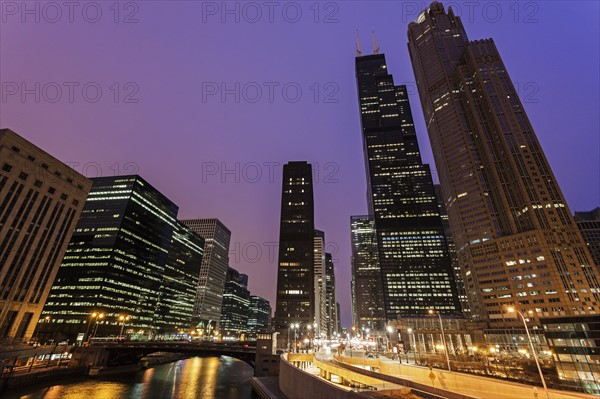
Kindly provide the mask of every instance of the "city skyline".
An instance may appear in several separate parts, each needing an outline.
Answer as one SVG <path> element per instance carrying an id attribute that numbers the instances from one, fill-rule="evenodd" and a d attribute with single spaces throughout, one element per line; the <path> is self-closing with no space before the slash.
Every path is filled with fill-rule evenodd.
<path id="1" fill-rule="evenodd" d="M 342 304 L 344 326 L 350 321 L 350 232 L 347 216 L 366 212 L 364 176 L 352 69 L 355 29 L 359 27 L 365 54 L 371 53 L 369 33 L 374 28 L 383 51 L 388 55 L 391 73 L 413 79 L 406 44 L 406 28 L 420 10 L 402 22 L 403 13 L 390 10 L 390 21 L 375 22 L 385 5 L 377 4 L 372 11 L 365 7 L 340 5 L 339 24 L 320 25 L 315 33 L 301 39 L 314 43 L 313 57 L 321 57 L 331 63 L 321 75 L 292 68 L 290 74 L 278 73 L 287 66 L 279 60 L 261 74 L 257 72 L 266 64 L 251 63 L 248 73 L 223 76 L 207 71 L 205 82 L 296 81 L 301 83 L 307 99 L 313 94 L 308 87 L 317 79 L 324 98 L 326 82 L 333 81 L 339 86 L 338 103 L 316 104 L 305 101 L 295 105 L 280 100 L 273 104 L 202 102 L 201 94 L 197 89 L 191 109 L 175 91 L 185 83 L 177 79 L 158 88 L 147 81 L 152 75 L 108 63 L 108 78 L 123 85 L 133 80 L 139 84 L 139 104 L 92 104 L 84 102 L 50 104 L 3 100 L 0 121 L 2 127 L 11 128 L 64 162 L 80 163 L 74 167 L 95 177 L 98 164 L 104 175 L 126 174 L 137 165 L 138 173 L 180 205 L 182 217 L 219 217 L 232 231 L 232 243 L 240 244 L 230 266 L 250 275 L 251 290 L 275 303 L 275 282 L 251 277 L 275 272 L 277 259 L 268 259 L 268 243 L 277 242 L 277 207 L 281 176 L 277 171 L 287 160 L 304 159 L 319 164 L 320 183 L 315 184 L 315 195 L 317 228 L 327 231 L 328 240 L 337 246 L 336 272 L 338 299 Z M 584 89 L 597 86 L 597 71 L 597 34 L 576 33 L 589 30 L 584 21 L 591 15 L 597 15 L 597 4 L 582 3 L 582 8 L 540 4 L 539 24 L 512 23 L 509 9 L 504 9 L 504 19 L 497 24 L 477 18 L 464 22 L 471 37 L 484 38 L 493 37 L 515 82 L 520 82 L 521 98 L 572 211 L 585 211 L 598 206 L 597 184 L 597 168 L 590 168 L 591 160 L 597 159 L 598 122 L 592 111 L 598 103 L 598 94 Z M 95 68 L 82 60 L 74 65 L 90 73 L 79 73 L 55 59 L 44 73 L 30 55 L 20 61 L 11 55 L 19 45 L 37 37 L 31 32 L 1 49 L 2 82 L 92 81 L 96 79 Z M 70 49 L 79 49 L 84 39 L 62 37 L 81 27 L 90 43 L 103 44 L 103 27 L 56 25 L 28 26 L 38 34 L 49 34 L 50 49 L 31 53 L 45 58 L 51 51 L 68 54 Z M 284 45 L 286 39 L 300 40 L 292 26 L 287 25 L 282 38 L 265 37 L 274 29 L 265 22 L 257 34 L 244 39 L 242 43 L 265 44 L 258 52 L 279 49 L 293 55 L 296 43 Z M 242 176 L 238 184 L 231 175 L 221 176 L 223 161 L 228 168 L 256 163 L 263 167 L 263 177 L 255 184 L 251 183 L 253 175 Z M 413 105 L 415 123 L 425 162 L 434 165 L 421 111 Z M 202 43 L 208 47 L 198 54 L 218 53 L 225 63 L 250 59 L 244 49 L 233 46 L 232 51 L 219 52 L 211 43 Z M 568 65 L 542 44 L 534 48 L 533 43 L 541 43 L 542 38 L 558 48 L 562 54 L 588 47 L 589 53 L 577 55 L 582 61 Z M 204 140 L 203 118 L 191 117 L 189 122 L 180 122 L 199 108 L 203 117 L 216 110 L 219 117 L 209 119 L 207 131 L 227 132 L 222 139 Z M 143 6 L 139 24 L 132 28 L 148 29 L 159 7 Z M 222 28 L 223 34 L 248 33 L 248 24 L 229 25 L 214 23 L 208 28 Z M 20 25 L 9 21 L 0 28 L 7 37 L 18 34 Z M 282 117 L 269 127 L 257 120 L 280 111 Z M 252 263 L 251 243 L 261 244 L 262 260 Z M 179 109 L 163 103 L 158 93 L 174 95 Z M 189 42 L 177 48 L 159 50 L 168 54 L 184 54 Z M 239 109 L 241 122 L 226 121 L 222 117 Z M 127 46 L 139 35 L 131 28 L 133 37 L 120 47 L 120 55 L 127 57 Z M 268 162 L 278 162 L 273 180 L 267 179 Z M 567 81 L 558 97 L 555 80 L 562 78 Z M 579 40 L 576 44 L 561 37 L 567 30 Z M 185 176 L 185 187 L 171 175 L 175 171 Z M 332 38 L 319 42 L 317 36 L 326 38 L 330 28 L 338 31 Z M 303 116 L 306 111 L 316 112 L 314 123 Z M 160 159 L 163 148 L 178 155 Z M 418 98 L 415 87 L 409 96 L 414 105 Z M 111 97 L 110 81 L 104 87 L 105 97 Z M 535 83 L 537 90 L 525 89 L 525 83 Z M 242 196 L 253 200 L 239 207 Z M 502 26 L 514 27 L 514 32 L 500 31 Z M 164 44 L 173 37 L 158 38 L 157 43 Z M 111 111 L 117 112 L 112 123 L 107 121 Z M 236 142 L 244 152 L 227 146 Z M 182 79 L 194 77 L 185 69 Z M 119 30 L 117 34 L 127 37 L 129 31 Z M 107 119 L 98 124 L 98 112 Z M 290 131 L 282 135 L 283 121 Z M 541 71 L 543 65 L 554 65 L 547 71 Z M 250 135 L 246 126 L 255 121 Z M 336 68 L 342 72 L 339 79 L 333 72 Z M 198 182 L 197 187 L 190 183 L 191 176 Z M 321 151 L 310 143 L 320 142 Z M 521 41 L 513 40 L 519 35 L 527 38 Z M 156 117 L 150 115 L 151 110 L 159 110 Z M 211 175 L 215 163 L 220 170 Z M 146 136 L 158 137 L 144 143 Z M 257 133 L 266 127 L 269 134 Z M 305 55 L 306 51 L 295 51 L 296 55 Z M 582 95 L 587 101 L 575 100 Z"/>

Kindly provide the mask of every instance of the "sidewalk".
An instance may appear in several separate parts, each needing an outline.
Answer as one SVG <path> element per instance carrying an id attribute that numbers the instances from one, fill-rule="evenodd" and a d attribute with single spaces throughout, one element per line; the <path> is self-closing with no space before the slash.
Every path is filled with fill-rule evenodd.
<path id="1" fill-rule="evenodd" d="M 435 369 L 431 371 L 426 367 L 411 365 L 404 363 L 398 365 L 398 361 L 385 358 L 371 359 L 341 357 L 337 359 L 353 366 L 364 366 L 379 367 L 380 373 L 405 379 L 454 392 L 485 399 L 491 398 L 498 399 L 536 399 L 534 387 L 529 385 L 507 382 L 489 378 Z M 574 392 L 549 390 L 549 399 L 598 399 L 597 396 Z M 546 399 L 546 395 L 542 387 L 537 387 L 537 399 Z M 432 380 L 430 376 L 431 372 L 436 377 Z"/>

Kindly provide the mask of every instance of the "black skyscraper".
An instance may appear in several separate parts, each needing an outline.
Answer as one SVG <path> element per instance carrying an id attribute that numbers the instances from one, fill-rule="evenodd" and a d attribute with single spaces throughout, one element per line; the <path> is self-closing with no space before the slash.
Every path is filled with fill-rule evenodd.
<path id="1" fill-rule="evenodd" d="M 275 326 L 276 331 L 280 332 L 280 338 L 285 340 L 288 328 L 293 324 L 299 323 L 299 329 L 303 330 L 315 322 L 314 270 L 314 211 L 312 177 L 312 166 L 306 162 L 290 162 L 283 167 L 283 178 L 280 231 Z"/>
<path id="2" fill-rule="evenodd" d="M 412 316 L 425 315 L 428 309 L 434 309 L 443 314 L 461 314 L 451 264 L 448 253 L 429 166 L 422 163 L 410 108 L 406 86 L 394 86 L 393 77 L 388 73 L 384 54 L 356 57 L 356 69 L 368 187 L 369 210 L 375 221 L 385 311 L 387 320 L 395 320 L 400 316 Z"/>
<path id="3" fill-rule="evenodd" d="M 153 326 L 158 334 L 173 334 L 183 330 L 187 333 L 197 325 L 197 321 L 193 317 L 196 294 L 204 250 L 205 240 L 181 222 L 176 221 L 168 257 L 163 274 L 162 285 L 155 312 Z"/>
<path id="4" fill-rule="evenodd" d="M 94 178 L 92 187 L 43 311 L 42 318 L 50 317 L 51 323 L 39 323 L 37 331 L 40 337 L 48 339 L 59 337 L 73 341 L 77 338 L 87 340 L 94 336 L 117 335 L 121 329 L 120 316 L 127 315 L 131 317 L 125 329 L 133 331 L 131 337 L 144 340 L 151 335 L 157 302 L 160 295 L 175 226 L 178 207 L 141 177 L 133 175 Z"/>
<path id="5" fill-rule="evenodd" d="M 248 283 L 248 276 L 244 274 L 240 274 L 236 269 L 228 268 L 226 280 L 223 293 L 223 299 L 221 319 L 221 333 L 223 341 L 231 341 L 244 340 L 248 327 L 248 322 L 250 311 L 250 294 L 247 287 Z"/>

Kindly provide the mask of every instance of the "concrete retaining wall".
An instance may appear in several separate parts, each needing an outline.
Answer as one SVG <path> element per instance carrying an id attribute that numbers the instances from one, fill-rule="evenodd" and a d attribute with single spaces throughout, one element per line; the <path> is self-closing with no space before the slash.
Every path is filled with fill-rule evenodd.
<path id="1" fill-rule="evenodd" d="M 18 388 L 27 387 L 39 384 L 53 383 L 57 383 L 61 381 L 71 381 L 71 380 L 79 377 L 83 379 L 86 374 L 87 368 L 85 367 L 64 368 L 50 369 L 42 371 L 36 371 L 29 373 L 19 373 L 10 376 L 6 375 L 0 378 L 0 392 L 6 391 Z"/>
<path id="2" fill-rule="evenodd" d="M 310 374 L 295 367 L 287 361 L 286 355 L 282 355 L 280 362 L 279 379 L 279 387 L 288 399 L 304 399 L 308 398 L 315 399 L 363 399 L 366 397 L 359 393 L 348 390 L 344 387 L 326 381 L 316 376 Z"/>
<path id="3" fill-rule="evenodd" d="M 377 359 L 368 359 L 341 357 L 335 356 L 333 362 L 337 365 L 362 374 L 408 387 L 412 388 L 414 393 L 425 398 L 438 398 L 442 397 L 452 399 L 478 399 L 478 398 L 446 390 L 439 387 L 435 387 L 416 382 L 408 378 L 395 377 L 385 373 L 394 374 L 398 374 L 399 370 L 392 365 L 386 362 L 382 362 Z M 404 367 L 402 372 L 405 373 L 407 369 L 411 369 L 415 373 L 428 373 L 431 371 L 427 368 L 416 368 Z M 379 368 L 379 372 L 364 369 L 355 366 L 362 366 L 375 367 Z M 440 374 L 439 370 L 435 370 L 436 377 Z M 445 375 L 441 378 L 447 378 Z"/>

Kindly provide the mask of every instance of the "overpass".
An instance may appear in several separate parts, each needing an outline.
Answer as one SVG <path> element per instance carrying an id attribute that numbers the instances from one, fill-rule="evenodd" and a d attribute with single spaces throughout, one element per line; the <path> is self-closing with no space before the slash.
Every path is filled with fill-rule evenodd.
<path id="1" fill-rule="evenodd" d="M 100 368 L 136 364 L 144 357 L 156 352 L 164 352 L 179 353 L 190 356 L 229 356 L 242 360 L 254 368 L 256 361 L 256 350 L 255 343 L 211 343 L 176 341 L 149 341 L 145 342 L 109 342 L 93 343 L 89 346 L 76 348 L 73 352 L 73 363 L 81 366 L 96 367 Z"/>

